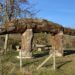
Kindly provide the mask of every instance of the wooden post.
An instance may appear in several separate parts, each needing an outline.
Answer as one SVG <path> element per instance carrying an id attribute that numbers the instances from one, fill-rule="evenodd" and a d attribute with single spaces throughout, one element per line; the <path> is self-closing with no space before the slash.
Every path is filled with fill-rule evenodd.
<path id="1" fill-rule="evenodd" d="M 56 70 L 56 66 L 55 57 L 55 51 L 54 49 L 53 56 L 53 70 Z"/>
<path id="2" fill-rule="evenodd" d="M 0 52 L 0 75 L 2 75 L 2 54 L 4 53 Z"/>
<path id="3" fill-rule="evenodd" d="M 51 40 L 52 46 L 52 52 L 50 53 L 54 54 L 52 56 L 53 61 L 53 65 L 52 69 L 55 70 L 56 70 L 56 60 L 55 59 L 56 55 L 56 51 L 55 48 L 56 50 L 55 46 L 56 48 L 55 43 L 56 45 L 55 40 L 55 36 L 52 36 L 52 42 Z"/>
<path id="4" fill-rule="evenodd" d="M 38 71 L 39 69 L 40 68 L 52 57 L 53 57 L 53 70 L 56 70 L 56 64 L 55 59 L 55 50 L 53 50 L 54 52 L 51 53 L 53 54 L 51 54 L 40 64 L 37 68 Z"/>
<path id="5" fill-rule="evenodd" d="M 0 75 L 2 75 L 2 66 L 1 63 L 2 65 L 1 58 L 1 54 L 0 56 Z"/>
<path id="6" fill-rule="evenodd" d="M 2 71 L 1 66 L 2 68 L 1 61 L 1 55 L 0 58 L 0 75 L 1 75 L 1 69 Z"/>
<path id="7" fill-rule="evenodd" d="M 5 41 L 4 45 L 5 55 L 7 51 L 7 50 L 8 38 L 8 34 L 6 34 L 5 37 Z"/>
<path id="8" fill-rule="evenodd" d="M 52 54 L 48 56 L 37 68 L 37 70 L 43 66 L 53 55 L 54 54 Z"/>
<path id="9" fill-rule="evenodd" d="M 22 69 L 22 53 L 20 49 L 20 72 Z"/>

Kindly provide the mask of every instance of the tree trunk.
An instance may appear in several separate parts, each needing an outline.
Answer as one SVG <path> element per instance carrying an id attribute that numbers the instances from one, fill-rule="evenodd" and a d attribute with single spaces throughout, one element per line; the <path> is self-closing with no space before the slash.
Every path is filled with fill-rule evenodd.
<path id="1" fill-rule="evenodd" d="M 32 56 L 31 50 L 32 46 L 31 48 L 32 44 L 32 42 L 33 34 L 32 29 L 27 29 L 22 35 L 22 39 L 21 37 L 22 41 L 21 46 L 22 53 L 22 57 L 27 58 L 31 58 Z"/>

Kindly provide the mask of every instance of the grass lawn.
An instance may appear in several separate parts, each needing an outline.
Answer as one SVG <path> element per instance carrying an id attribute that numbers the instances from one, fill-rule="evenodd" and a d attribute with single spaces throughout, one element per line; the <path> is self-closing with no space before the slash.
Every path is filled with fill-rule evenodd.
<path id="1" fill-rule="evenodd" d="M 52 59 L 51 59 L 42 67 L 38 70 L 36 69 L 40 63 L 41 64 L 48 56 L 48 52 L 39 52 L 41 53 L 37 52 L 33 52 L 33 56 L 35 56 L 35 58 L 29 59 L 23 59 L 23 67 L 21 71 L 20 70 L 19 63 L 19 59 L 16 58 L 16 57 L 18 54 L 18 52 L 15 51 L 9 52 L 5 55 L 0 56 L 1 61 L 0 64 L 0 75 L 75 75 L 75 54 L 71 51 L 72 52 L 66 51 L 70 53 L 69 54 L 67 53 L 68 54 L 63 57 L 56 57 L 56 71 L 53 71 L 52 68 L 53 64 L 52 66 Z M 73 54 L 70 54 L 71 53 Z"/>

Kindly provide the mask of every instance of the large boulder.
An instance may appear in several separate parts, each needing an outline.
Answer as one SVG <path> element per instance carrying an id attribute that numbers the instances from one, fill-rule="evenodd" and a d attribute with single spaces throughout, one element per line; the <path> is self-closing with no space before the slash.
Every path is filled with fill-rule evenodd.
<path id="1" fill-rule="evenodd" d="M 52 36 L 51 40 L 52 50 L 55 50 L 56 56 L 63 56 L 63 32 L 60 32 L 54 36 Z"/>
<path id="2" fill-rule="evenodd" d="M 32 48 L 32 43 L 33 33 L 32 29 L 28 29 L 22 34 L 21 39 L 22 39 L 21 48 L 21 54 L 23 58 L 31 58 L 32 56 L 31 50 Z"/>

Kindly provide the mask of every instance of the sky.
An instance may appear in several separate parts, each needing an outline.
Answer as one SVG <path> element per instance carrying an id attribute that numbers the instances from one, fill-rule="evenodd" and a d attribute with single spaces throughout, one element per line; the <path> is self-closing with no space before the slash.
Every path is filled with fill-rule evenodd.
<path id="1" fill-rule="evenodd" d="M 35 6 L 36 10 L 40 10 L 38 14 L 37 15 L 38 18 L 41 18 L 46 19 L 50 21 L 52 21 L 56 23 L 60 24 L 65 27 L 68 27 L 75 28 L 75 0 L 30 0 L 34 5 L 35 3 Z"/>

